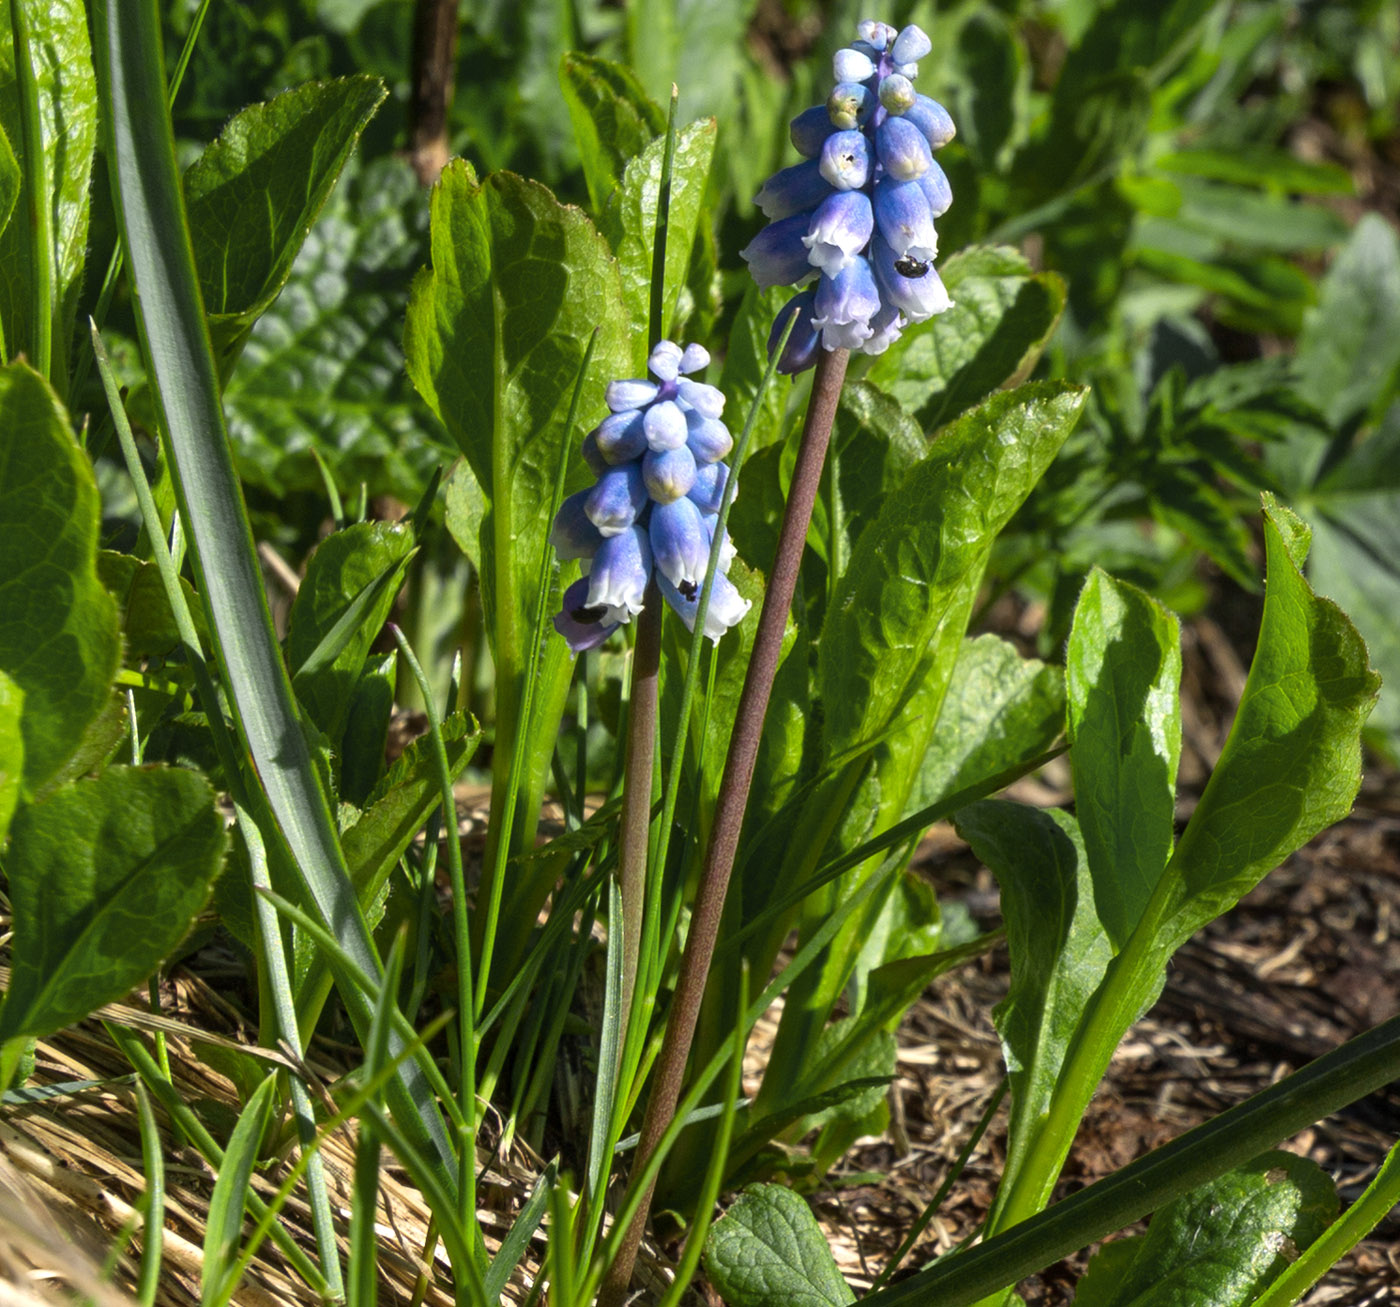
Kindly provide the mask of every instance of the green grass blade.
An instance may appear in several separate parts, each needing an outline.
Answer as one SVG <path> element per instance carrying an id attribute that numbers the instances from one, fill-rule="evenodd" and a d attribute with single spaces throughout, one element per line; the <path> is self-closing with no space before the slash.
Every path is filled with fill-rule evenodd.
<path id="1" fill-rule="evenodd" d="M 104 72 L 109 164 L 124 248 L 140 308 L 139 322 L 185 524 L 210 616 L 225 683 L 256 771 L 310 901 L 366 975 L 378 976 L 378 963 L 341 854 L 335 827 L 294 708 L 290 684 L 276 644 L 242 495 L 233 468 L 214 364 L 195 272 L 168 114 L 150 111 L 166 102 L 159 12 L 154 0 L 98 6 L 98 42 Z M 426 1081 L 411 1060 L 388 1096 L 404 1131 L 433 1157 L 448 1191 L 455 1194 L 455 1156 Z M 337 976 L 344 1000 L 362 1040 L 370 1022 L 370 1004 L 341 969 Z"/>
<path id="2" fill-rule="evenodd" d="M 159 1285 L 163 1251 L 165 1199 L 165 1169 L 159 1134 L 149 1097 L 144 1085 L 137 1081 L 136 1092 L 142 1148 L 143 1169 L 146 1185 L 143 1201 L 144 1215 L 144 1230 L 137 1288 L 137 1300 L 141 1307 L 153 1307 Z"/>
<path id="3" fill-rule="evenodd" d="M 38 84 L 33 65 L 27 7 L 31 0 L 12 0 L 9 4 L 19 105 L 21 142 L 24 154 L 25 194 L 29 230 L 32 279 L 31 324 L 35 370 L 51 381 L 54 289 L 52 214 L 47 162 L 40 117 Z"/>
<path id="4" fill-rule="evenodd" d="M 537 1181 L 529 1198 L 512 1224 L 486 1274 L 484 1285 L 489 1302 L 495 1307 L 513 1272 L 523 1258 L 531 1238 L 542 1220 L 557 1179 L 558 1165 L 557 1159 L 550 1162 Z"/>
<path id="5" fill-rule="evenodd" d="M 228 1282 L 238 1272 L 234 1254 L 240 1238 L 244 1210 L 254 1165 L 271 1116 L 277 1084 L 276 1073 L 270 1073 L 246 1103 L 231 1135 L 210 1200 L 206 1224 L 201 1282 L 201 1307 L 210 1307 L 217 1301 L 226 1300 L 233 1288 Z"/>

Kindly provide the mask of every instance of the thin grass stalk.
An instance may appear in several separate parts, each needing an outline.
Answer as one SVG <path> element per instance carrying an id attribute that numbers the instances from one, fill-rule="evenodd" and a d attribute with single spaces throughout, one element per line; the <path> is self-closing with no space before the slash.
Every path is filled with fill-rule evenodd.
<path id="1" fill-rule="evenodd" d="M 645 1167 L 674 1115 L 705 989 L 758 752 L 765 715 L 781 653 L 782 641 L 798 578 L 803 550 L 849 357 L 848 350 L 820 351 L 813 386 L 777 547 L 717 799 L 715 816 L 678 982 L 642 1128 L 637 1163 Z M 649 1188 L 608 1275 L 601 1301 L 611 1307 L 624 1301 L 652 1196 Z"/>
<path id="2" fill-rule="evenodd" d="M 31 281 L 31 344 L 36 370 L 54 385 L 61 395 L 67 392 L 53 377 L 52 339 L 55 304 L 52 216 L 52 205 L 37 82 L 32 59 L 28 0 L 10 0 L 10 13 L 21 137 L 24 153 L 24 186 L 28 220 Z"/>
<path id="3" fill-rule="evenodd" d="M 144 1198 L 144 1229 L 136 1295 L 139 1307 L 153 1307 L 160 1282 L 163 1253 L 165 1199 L 165 1169 L 159 1134 L 149 1096 L 143 1084 L 138 1080 L 135 1086 L 142 1151 L 143 1172 L 146 1184 Z"/>
<path id="4" fill-rule="evenodd" d="M 264 897 L 254 893 L 254 908 L 266 966 L 276 1022 L 281 1037 L 298 1061 L 303 1060 L 304 1052 L 299 1030 L 283 938 L 277 914 Z M 317 1151 L 310 1157 L 306 1171 L 308 1201 L 318 1253 L 330 1293 L 337 1299 L 344 1297 L 345 1287 L 341 1268 L 335 1228 L 322 1158 Z M 264 843 L 254 821 L 244 809 L 234 806 L 238 825 L 248 857 L 254 889 L 271 889 Z M 289 1088 L 300 1145 L 303 1151 L 313 1148 L 316 1136 L 315 1115 L 307 1086 L 298 1075 L 290 1075 Z"/>

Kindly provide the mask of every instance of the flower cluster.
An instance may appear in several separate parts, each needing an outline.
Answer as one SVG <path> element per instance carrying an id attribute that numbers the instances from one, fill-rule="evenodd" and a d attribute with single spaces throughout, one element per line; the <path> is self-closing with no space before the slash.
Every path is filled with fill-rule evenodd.
<path id="1" fill-rule="evenodd" d="M 700 346 L 661 341 L 652 351 L 647 364 L 653 378 L 610 382 L 605 396 L 611 415 L 585 437 L 582 453 L 598 479 L 595 485 L 564 500 L 549 537 L 560 559 L 590 559 L 587 574 L 567 589 L 555 625 L 575 653 L 600 645 L 619 625 L 641 611 L 653 569 L 662 593 L 692 630 L 729 469 L 723 462 L 734 441 L 721 418 L 725 396 L 716 388 L 688 377 L 709 365 L 709 353 Z M 715 640 L 743 617 L 750 607 L 724 573 L 733 557 L 733 546 L 725 538 L 706 616 L 705 633 Z"/>
<path id="2" fill-rule="evenodd" d="M 905 327 L 949 308 L 947 292 L 931 264 L 938 250 L 934 222 L 953 202 L 948 179 L 931 154 L 952 139 L 955 129 L 946 109 L 912 87 L 918 61 L 931 51 L 931 40 L 914 24 L 897 31 L 888 24 L 868 20 L 859 24 L 857 42 L 834 55 L 835 87 L 825 104 L 806 110 L 791 122 L 791 140 L 805 162 L 783 169 L 766 182 L 755 200 L 770 222 L 742 253 L 758 286 L 801 285 L 817 272 L 818 281 L 788 302 L 776 319 L 769 349 L 775 348 L 793 314 L 799 315 L 778 367 L 793 374 L 814 365 L 818 345 L 881 354 Z"/>

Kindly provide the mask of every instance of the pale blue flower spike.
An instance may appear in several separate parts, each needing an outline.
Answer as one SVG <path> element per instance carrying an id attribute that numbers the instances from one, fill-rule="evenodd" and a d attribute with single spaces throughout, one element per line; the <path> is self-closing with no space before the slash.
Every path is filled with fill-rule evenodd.
<path id="1" fill-rule="evenodd" d="M 725 396 L 718 388 L 707 384 L 682 378 L 678 383 L 678 399 L 690 408 L 708 418 L 717 419 L 721 417 L 725 406 Z"/>
<path id="2" fill-rule="evenodd" d="M 574 655 L 601 645 L 621 624 L 613 609 L 589 606 L 588 601 L 589 578 L 585 576 L 574 582 L 564 593 L 561 612 L 553 617 L 554 627 L 567 641 Z"/>
<path id="3" fill-rule="evenodd" d="M 789 321 L 797 317 L 777 369 L 789 375 L 814 365 L 817 347 L 854 349 L 878 355 L 898 339 L 903 329 L 951 306 L 942 282 L 929 268 L 939 249 L 935 221 L 952 203 L 951 186 L 931 154 L 954 137 L 955 127 L 943 106 L 914 89 L 919 62 L 933 51 L 930 36 L 914 24 L 899 30 L 879 20 L 866 20 L 857 25 L 857 40 L 833 56 L 834 86 L 824 106 L 814 106 L 791 120 L 791 140 L 805 161 L 777 172 L 760 191 L 757 203 L 770 221 L 742 253 L 758 286 L 803 285 L 817 270 L 817 284 L 793 297 L 779 313 L 769 340 L 770 352 L 776 350 Z M 887 246 L 877 255 L 872 242 L 878 240 Z"/>
<path id="4" fill-rule="evenodd" d="M 648 500 L 638 461 L 608 469 L 589 493 L 585 504 L 587 516 L 605 538 L 614 536 L 631 528 Z"/>
<path id="5" fill-rule="evenodd" d="M 593 557 L 589 571 L 588 605 L 593 607 L 602 606 L 624 610 L 633 615 L 641 611 L 653 561 L 648 532 L 637 526 L 633 526 L 605 540 Z"/>
<path id="6" fill-rule="evenodd" d="M 645 412 L 643 422 L 647 446 L 654 452 L 660 452 L 678 447 L 686 443 L 688 431 L 685 413 L 672 399 L 652 404 Z"/>
<path id="7" fill-rule="evenodd" d="M 660 452 L 648 451 L 642 462 L 643 479 L 653 504 L 669 503 L 688 494 L 694 484 L 697 468 L 696 459 L 686 444 Z"/>

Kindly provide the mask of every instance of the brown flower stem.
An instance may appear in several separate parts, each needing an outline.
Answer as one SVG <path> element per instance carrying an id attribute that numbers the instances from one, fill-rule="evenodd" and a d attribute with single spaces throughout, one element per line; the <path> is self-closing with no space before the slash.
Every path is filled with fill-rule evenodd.
<path id="1" fill-rule="evenodd" d="M 448 118 L 453 96 L 458 27 L 458 8 L 456 0 L 417 0 L 415 7 L 411 97 L 410 102 L 411 134 L 410 161 L 421 185 L 428 186 L 436 182 L 449 158 Z"/>
<path id="2" fill-rule="evenodd" d="M 713 824 L 678 981 L 645 1113 L 632 1174 L 640 1175 L 674 1116 L 702 1003 L 759 748 L 765 715 L 780 657 L 781 647 L 849 356 L 846 350 L 821 350 L 772 570 L 770 575 L 718 795 Z M 601 1307 L 618 1307 L 624 1301 L 653 1196 L 649 1189 L 605 1278 L 600 1298 Z"/>

